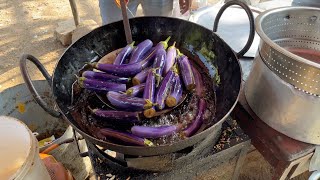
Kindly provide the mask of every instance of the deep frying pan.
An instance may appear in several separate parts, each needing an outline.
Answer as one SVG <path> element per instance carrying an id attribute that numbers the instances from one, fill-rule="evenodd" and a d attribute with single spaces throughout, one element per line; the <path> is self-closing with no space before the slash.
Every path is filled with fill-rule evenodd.
<path id="1" fill-rule="evenodd" d="M 130 19 L 131 30 L 133 39 L 138 43 L 146 39 L 150 39 L 155 43 L 165 39 L 171 35 L 170 43 L 176 41 L 176 46 L 184 53 L 193 59 L 196 59 L 198 64 L 202 70 L 208 72 L 213 79 L 217 72 L 220 77 L 220 85 L 216 87 L 216 116 L 211 120 L 215 123 L 201 132 L 189 138 L 171 144 L 152 147 L 125 146 L 100 140 L 83 131 L 70 114 L 67 109 L 71 104 L 72 83 L 76 80 L 75 74 L 82 68 L 85 63 L 102 56 L 114 50 L 126 46 L 125 34 L 122 21 L 117 22 L 102 26 L 92 31 L 78 40 L 69 47 L 60 58 L 54 70 L 52 79 L 40 62 L 34 57 L 30 55 L 23 55 L 20 61 L 20 66 L 23 77 L 30 91 L 35 99 L 41 107 L 53 116 L 57 117 L 61 117 L 70 123 L 75 130 L 81 134 L 84 138 L 92 143 L 117 152 L 130 155 L 150 156 L 170 153 L 178 151 L 195 144 L 203 139 L 210 134 L 214 133 L 219 136 L 221 125 L 233 109 L 237 102 L 241 85 L 242 74 L 238 58 L 244 54 L 249 48 L 253 40 L 254 35 L 253 16 L 248 6 L 243 3 L 231 1 L 224 5 L 218 14 L 216 20 L 214 27 L 214 31 L 216 31 L 219 19 L 225 9 L 232 5 L 239 5 L 244 8 L 249 17 L 250 23 L 250 33 L 248 41 L 245 47 L 237 54 L 215 33 L 197 24 L 187 21 L 175 18 L 163 17 L 139 17 Z M 50 109 L 38 94 L 33 85 L 27 72 L 26 65 L 27 60 L 32 61 L 40 70 L 51 86 L 59 112 L 52 109 Z M 209 59 L 204 57 L 199 50 L 204 48 L 214 53 L 216 57 Z"/>

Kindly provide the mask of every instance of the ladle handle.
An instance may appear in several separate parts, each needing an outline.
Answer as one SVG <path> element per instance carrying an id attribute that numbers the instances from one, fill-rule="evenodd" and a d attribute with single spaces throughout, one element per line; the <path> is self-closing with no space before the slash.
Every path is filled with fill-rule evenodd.
<path id="1" fill-rule="evenodd" d="M 125 33 L 127 44 L 131 44 L 133 42 L 132 37 L 130 25 L 127 13 L 127 9 L 125 0 L 120 0 L 121 9 L 123 18 L 123 22 Z"/>
<path id="2" fill-rule="evenodd" d="M 61 117 L 61 113 L 49 107 L 48 105 L 41 97 L 38 93 L 33 84 L 30 78 L 30 76 L 27 70 L 26 62 L 29 60 L 36 65 L 36 66 L 41 72 L 49 84 L 50 87 L 51 85 L 51 78 L 49 74 L 39 60 L 33 56 L 28 54 L 25 54 L 21 57 L 20 62 L 20 68 L 22 75 L 27 87 L 32 95 L 35 101 L 47 112 L 54 117 L 58 117 L 57 118 Z"/>
<path id="3" fill-rule="evenodd" d="M 243 56 L 250 48 L 253 42 L 255 33 L 254 24 L 254 17 L 252 12 L 248 5 L 242 2 L 233 0 L 224 4 L 221 8 L 217 14 L 215 19 L 213 28 L 213 32 L 217 32 L 218 24 L 221 17 L 224 11 L 229 7 L 233 5 L 238 5 L 242 7 L 245 11 L 248 16 L 249 20 L 250 31 L 248 39 L 243 49 L 236 53 L 236 54 L 238 58 L 243 57 Z"/>

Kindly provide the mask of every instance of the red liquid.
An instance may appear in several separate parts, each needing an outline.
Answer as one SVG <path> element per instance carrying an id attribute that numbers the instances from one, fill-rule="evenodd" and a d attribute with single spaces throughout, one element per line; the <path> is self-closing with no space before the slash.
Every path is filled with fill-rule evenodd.
<path id="1" fill-rule="evenodd" d="M 320 64 L 320 51 L 313 50 L 309 49 L 291 48 L 285 48 L 285 49 L 294 54 L 306 59 Z"/>

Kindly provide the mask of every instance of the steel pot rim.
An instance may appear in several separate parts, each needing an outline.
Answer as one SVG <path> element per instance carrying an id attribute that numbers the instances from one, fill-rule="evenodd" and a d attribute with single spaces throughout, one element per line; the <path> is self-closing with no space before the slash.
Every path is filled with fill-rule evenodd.
<path id="1" fill-rule="evenodd" d="M 264 19 L 270 15 L 283 11 L 290 10 L 308 10 L 319 11 L 320 14 L 320 8 L 308 7 L 281 7 L 279 8 L 271 9 L 263 12 L 256 17 L 255 22 L 255 28 L 257 33 L 260 37 L 261 38 L 259 47 L 258 51 L 260 52 L 260 48 L 262 43 L 265 43 L 275 50 L 288 57 L 299 62 L 315 67 L 319 69 L 320 69 L 320 64 L 316 63 L 304 58 L 294 54 L 286 50 L 271 40 L 265 33 L 262 27 L 262 23 Z"/>

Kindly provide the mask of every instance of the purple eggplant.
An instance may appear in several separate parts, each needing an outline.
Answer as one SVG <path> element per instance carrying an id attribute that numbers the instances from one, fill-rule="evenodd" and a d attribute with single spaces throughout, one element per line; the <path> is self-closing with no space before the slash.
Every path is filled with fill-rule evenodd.
<path id="1" fill-rule="evenodd" d="M 136 96 L 143 93 L 143 92 L 145 88 L 145 83 L 141 83 L 143 84 L 139 84 L 131 87 L 132 88 L 127 89 L 126 94 L 126 95 L 131 96 Z"/>
<path id="2" fill-rule="evenodd" d="M 158 138 L 171 135 L 180 130 L 180 126 L 172 125 L 166 125 L 157 127 L 139 126 L 133 126 L 131 129 L 132 134 L 133 134 L 140 137 L 145 138 Z"/>
<path id="3" fill-rule="evenodd" d="M 193 66 L 192 65 L 192 70 L 194 75 L 196 86 L 196 95 L 199 97 L 203 97 L 205 95 L 204 92 L 204 86 L 202 77 L 199 71 Z"/>
<path id="4" fill-rule="evenodd" d="M 84 77 L 80 77 L 79 76 L 78 81 L 81 87 L 83 87 L 83 88 L 99 92 L 105 92 L 105 93 L 109 91 L 125 91 L 126 89 L 126 84 L 120 84 L 112 82 L 101 81 L 92 79 L 89 79 Z"/>
<path id="5" fill-rule="evenodd" d="M 151 141 L 134 135 L 126 132 L 123 132 L 115 130 L 108 128 L 104 128 L 99 130 L 99 134 L 103 135 L 107 139 L 119 141 L 128 145 L 146 146 L 154 146 L 152 142 Z"/>
<path id="6" fill-rule="evenodd" d="M 151 68 L 147 68 L 143 70 L 137 74 L 132 78 L 132 83 L 134 86 L 145 82 L 149 71 L 150 69 Z"/>
<path id="7" fill-rule="evenodd" d="M 142 60 L 143 55 L 146 53 L 152 48 L 153 44 L 151 40 L 147 39 L 137 45 L 134 52 L 133 53 L 130 59 L 129 64 L 133 64 L 138 62 Z"/>
<path id="8" fill-rule="evenodd" d="M 101 71 L 112 74 L 120 76 L 128 77 L 133 76 L 140 72 L 151 64 L 152 64 L 154 58 L 156 54 L 157 49 L 164 47 L 165 50 L 167 48 L 167 44 L 170 38 L 169 36 L 165 41 L 162 41 L 157 44 L 152 52 L 149 54 L 142 60 L 138 62 L 131 64 L 114 65 L 112 64 L 92 63 L 90 65 L 95 68 Z"/>
<path id="9" fill-rule="evenodd" d="M 166 99 L 166 105 L 169 107 L 173 107 L 177 105 L 180 100 L 182 96 L 182 92 L 183 92 L 182 86 L 179 75 L 177 73 L 173 78 L 173 82 L 172 87 L 170 93 Z"/>
<path id="10" fill-rule="evenodd" d="M 142 110 L 151 108 L 153 105 L 154 104 L 150 101 L 146 99 L 136 97 L 132 97 L 125 94 L 118 93 L 116 92 L 110 91 L 107 93 L 107 97 L 110 102 L 113 106 L 117 108 L 126 110 L 131 111 L 142 111 Z"/>
<path id="11" fill-rule="evenodd" d="M 204 99 L 200 99 L 198 105 L 198 110 L 197 115 L 194 119 L 183 131 L 184 135 L 187 137 L 189 137 L 193 135 L 199 130 L 203 123 L 203 119 L 204 113 L 206 109 L 206 101 Z"/>
<path id="12" fill-rule="evenodd" d="M 132 52 L 133 48 L 133 46 L 135 42 L 133 41 L 132 43 L 123 48 L 117 56 L 113 64 L 118 65 L 124 64 L 123 63 L 130 54 Z"/>
<path id="13" fill-rule="evenodd" d="M 177 54 L 177 49 L 175 47 L 175 43 L 177 42 L 174 42 L 174 44 L 168 48 L 166 56 L 166 61 L 163 73 L 164 75 L 168 73 L 168 72 L 175 63 L 175 61 Z"/>
<path id="14" fill-rule="evenodd" d="M 142 59 L 144 59 L 155 50 L 156 47 L 152 47 L 149 51 L 145 53 Z"/>
<path id="15" fill-rule="evenodd" d="M 82 74 L 82 76 L 89 79 L 93 79 L 105 81 L 109 81 L 113 82 L 122 83 L 124 84 L 129 82 L 130 80 L 130 78 L 122 77 L 117 76 L 101 72 L 89 71 L 84 71 Z"/>
<path id="16" fill-rule="evenodd" d="M 125 64 L 119 65 L 109 64 L 95 63 L 91 63 L 91 66 L 101 71 L 112 74 L 120 76 L 128 77 L 133 76 L 140 72 L 147 67 L 152 64 L 155 53 L 150 53 L 144 60 L 131 64 Z"/>
<path id="17" fill-rule="evenodd" d="M 155 47 L 153 47 L 147 51 L 142 57 L 142 59 L 145 59 L 148 55 L 154 51 Z M 135 46 L 131 54 L 131 55 L 130 59 L 132 56 L 133 53 L 134 55 L 134 51 L 138 50 L 137 49 Z M 130 58 L 129 60 L 128 58 L 128 64 L 129 62 Z"/>
<path id="18" fill-rule="evenodd" d="M 164 41 L 160 41 L 156 46 L 151 48 L 143 57 L 142 59 L 151 58 L 151 59 L 154 58 L 156 53 L 158 49 L 167 49 L 168 45 L 168 41 L 169 41 L 171 37 L 170 36 Z"/>
<path id="19" fill-rule="evenodd" d="M 155 89 L 155 80 L 156 82 L 155 74 L 155 70 L 153 69 L 149 71 L 147 78 L 143 95 L 143 98 L 149 100 L 150 102 L 154 103 Z M 156 112 L 154 108 L 155 107 L 151 107 L 151 108 L 144 110 L 144 116 L 148 118 L 149 118 L 153 117 Z"/>
<path id="20" fill-rule="evenodd" d="M 157 87 L 159 86 L 161 79 L 163 70 L 165 66 L 166 60 L 166 50 L 165 52 L 164 48 L 159 48 L 156 53 L 155 60 L 154 58 L 153 68 L 155 68 L 155 71 L 157 75 L 156 80 Z"/>
<path id="21" fill-rule="evenodd" d="M 194 90 L 196 86 L 195 83 L 194 74 L 193 76 L 192 68 L 187 56 L 186 56 L 182 54 L 178 56 L 178 62 L 180 70 L 184 84 L 187 90 L 190 91 Z"/>
<path id="22" fill-rule="evenodd" d="M 92 110 L 91 110 L 94 115 L 101 118 L 111 120 L 115 120 L 118 122 L 127 123 L 131 124 L 138 123 L 139 121 L 139 116 L 138 112 L 130 112 L 124 111 L 106 110 L 98 109 L 94 109 Z"/>
<path id="23" fill-rule="evenodd" d="M 172 80 L 175 75 L 175 72 L 172 70 L 170 70 L 166 75 L 162 81 L 160 85 L 157 90 L 156 96 L 156 100 L 155 101 L 157 105 L 157 109 L 160 110 L 162 110 L 165 106 L 165 100 L 168 94 L 170 87 L 172 83 Z"/>

